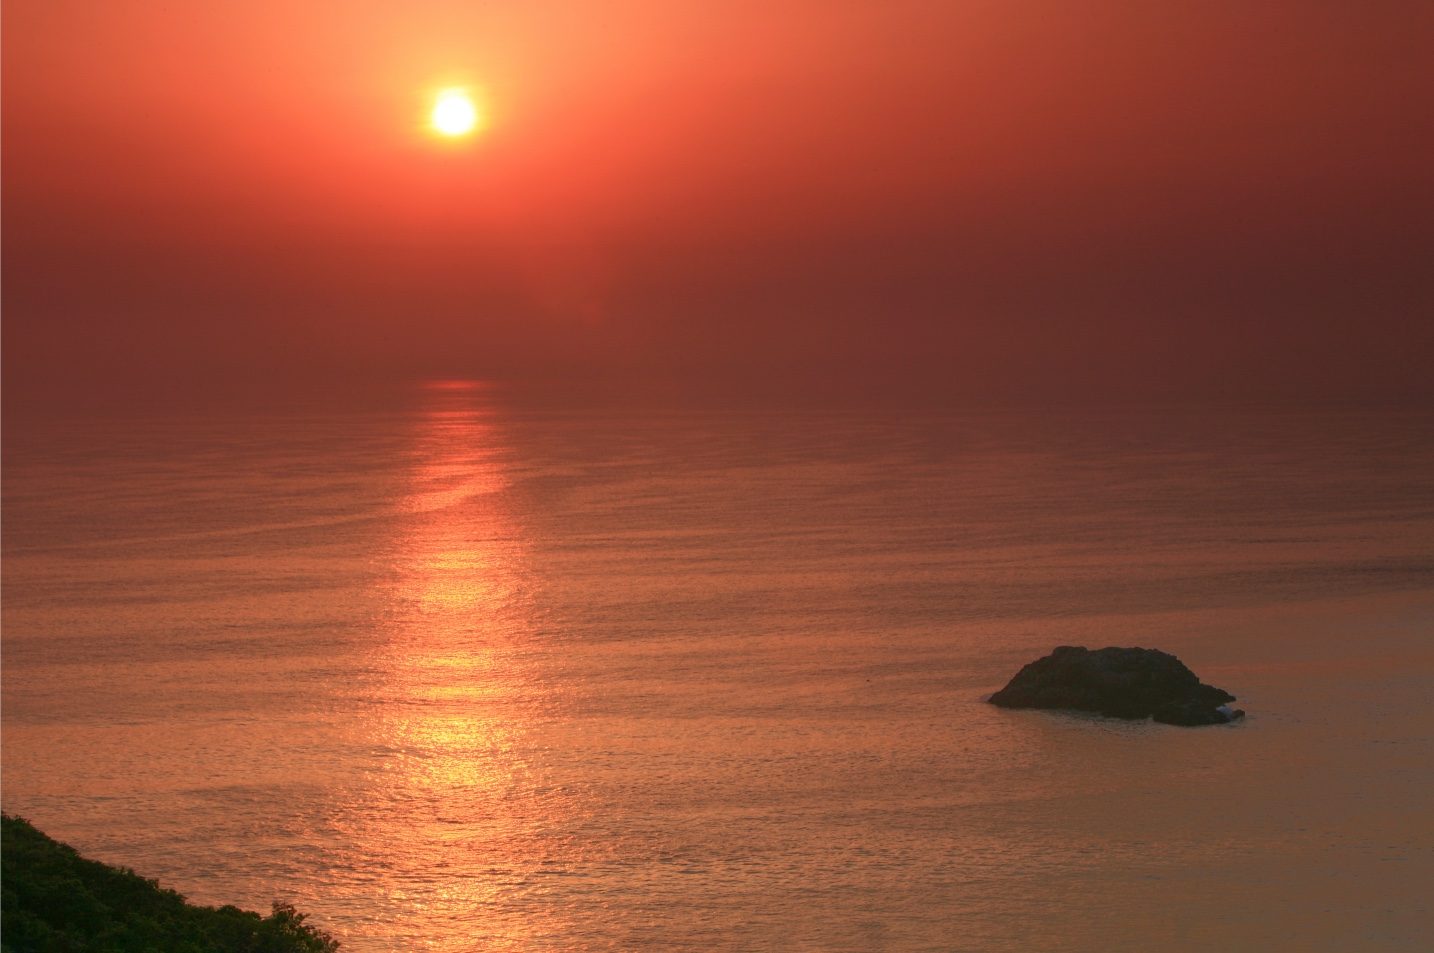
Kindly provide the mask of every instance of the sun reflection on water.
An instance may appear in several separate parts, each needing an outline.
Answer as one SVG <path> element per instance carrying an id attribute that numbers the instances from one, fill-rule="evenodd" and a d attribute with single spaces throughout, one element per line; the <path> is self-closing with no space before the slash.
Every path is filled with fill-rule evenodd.
<path id="1" fill-rule="evenodd" d="M 384 855 L 365 859 L 383 881 L 393 923 L 422 918 L 429 933 L 446 935 L 431 948 L 469 948 L 475 937 L 559 930 L 538 916 L 516 925 L 501 914 L 523 877 L 542 771 L 527 755 L 536 693 L 523 648 L 531 623 L 526 539 L 509 497 L 501 426 L 480 389 L 449 386 L 429 389 L 416 423 L 401 530 L 385 560 L 382 638 L 371 661 L 378 688 L 366 739 L 374 766 L 361 805 L 355 806 L 365 828 L 359 842 L 383 847 Z"/>

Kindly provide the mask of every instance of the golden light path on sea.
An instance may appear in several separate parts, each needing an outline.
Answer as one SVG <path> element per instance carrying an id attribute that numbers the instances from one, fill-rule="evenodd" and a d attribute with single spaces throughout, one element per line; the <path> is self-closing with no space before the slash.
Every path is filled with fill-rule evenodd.
<path id="1" fill-rule="evenodd" d="M 521 920 L 501 913 L 525 887 L 534 827 L 557 817 L 534 818 L 532 791 L 543 769 L 529 758 L 526 742 L 536 690 L 521 651 L 531 623 L 524 589 L 525 539 L 503 492 L 507 485 L 499 432 L 478 388 L 456 384 L 431 387 L 414 435 L 403 535 L 394 541 L 388 597 L 387 641 L 374 653 L 384 689 L 369 728 L 369 743 L 384 755 L 384 769 L 362 796 L 370 802 L 355 813 L 367 818 L 363 843 L 386 846 L 381 864 L 391 916 L 444 925 L 437 948 L 447 949 L 467 937 L 499 933 L 517 948 L 535 938 L 560 933 L 567 927 L 531 907 Z"/>

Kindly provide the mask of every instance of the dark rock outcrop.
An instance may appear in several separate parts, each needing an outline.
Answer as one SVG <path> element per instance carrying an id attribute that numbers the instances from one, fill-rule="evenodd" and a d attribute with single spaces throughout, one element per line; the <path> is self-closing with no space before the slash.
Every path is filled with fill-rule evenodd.
<path id="1" fill-rule="evenodd" d="M 1232 694 L 1202 683 L 1176 656 L 1153 649 L 1111 647 L 1093 651 L 1083 647 L 1061 646 L 1045 657 L 1026 665 L 1005 688 L 991 696 L 990 703 L 1007 708 L 1070 709 L 1129 719 L 1153 718 L 1157 722 L 1186 726 L 1222 724 L 1244 716 L 1244 712 L 1221 707 L 1236 699 Z"/>

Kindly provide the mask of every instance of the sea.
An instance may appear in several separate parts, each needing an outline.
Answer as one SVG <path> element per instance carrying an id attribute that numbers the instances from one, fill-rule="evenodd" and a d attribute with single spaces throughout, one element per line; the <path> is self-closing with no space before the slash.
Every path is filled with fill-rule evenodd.
<path id="1" fill-rule="evenodd" d="M 6 422 L 3 468 L 3 806 L 90 857 L 130 868 L 205 905 L 293 903 L 352 953 L 387 951 L 1010 951 L 1424 951 L 1434 946 L 1434 415 L 1417 409 L 1142 406 L 1055 408 L 674 406 L 532 400 L 474 381 L 431 382 L 392 406 L 84 416 Z M 985 700 L 1024 665 L 1060 645 L 1139 646 L 1172 652 L 1249 714 L 1230 726 L 1185 728 L 1072 713 L 997 710 Z"/>

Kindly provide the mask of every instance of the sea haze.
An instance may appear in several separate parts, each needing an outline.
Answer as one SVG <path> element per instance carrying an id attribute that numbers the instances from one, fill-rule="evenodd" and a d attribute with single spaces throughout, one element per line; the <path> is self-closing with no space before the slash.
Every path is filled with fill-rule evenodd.
<path id="1" fill-rule="evenodd" d="M 294 902 L 352 950 L 949 951 L 1185 951 L 1399 951 L 1429 948 L 1434 857 L 1434 419 L 1411 413 L 1149 410 L 957 413 L 564 409 L 449 383 L 396 410 L 20 423 L 7 427 L 4 465 L 4 807 L 95 858 L 128 866 L 204 904 Z M 992 708 L 983 701 L 1022 665 L 1059 644 L 1147 646 L 1173 652 L 1250 713 L 1239 725 L 1199 729 Z"/>

